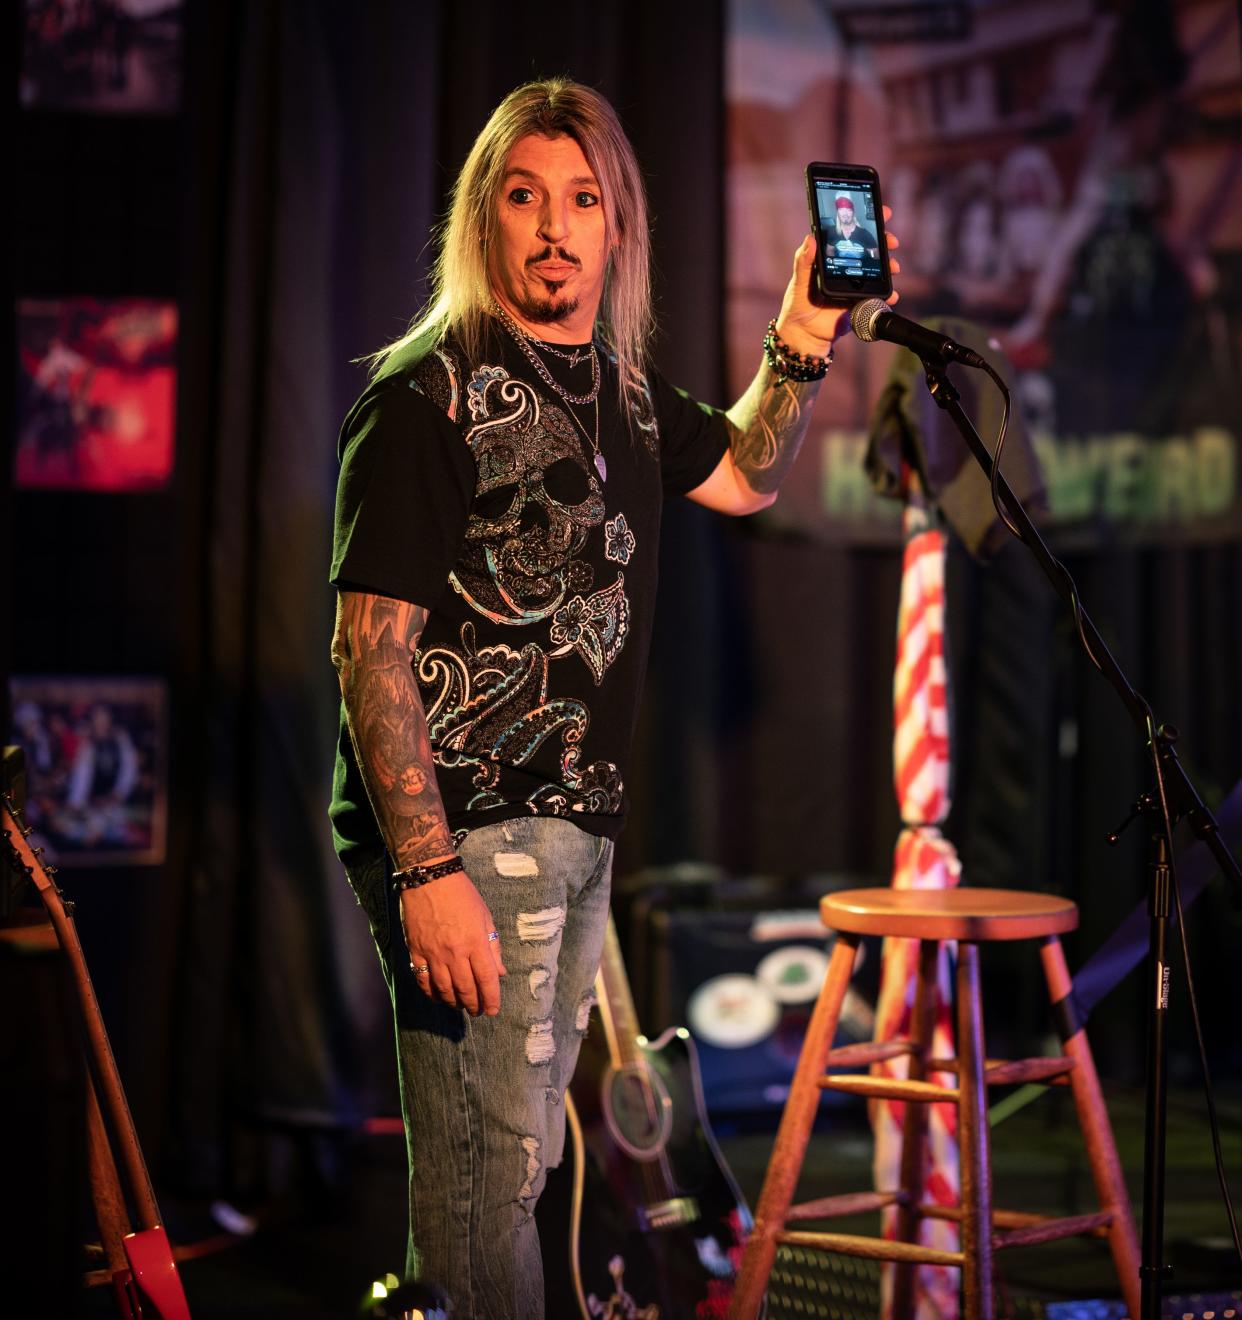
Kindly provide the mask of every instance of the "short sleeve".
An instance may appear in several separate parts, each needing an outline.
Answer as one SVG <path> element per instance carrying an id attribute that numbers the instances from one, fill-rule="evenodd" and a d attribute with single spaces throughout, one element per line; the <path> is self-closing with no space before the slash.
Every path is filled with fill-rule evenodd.
<path id="1" fill-rule="evenodd" d="M 719 410 L 698 402 L 683 390 L 672 386 L 653 368 L 647 374 L 659 435 L 662 483 L 666 498 L 685 494 L 694 489 L 710 476 L 728 448 L 729 434 L 724 414 Z"/>
<path id="2" fill-rule="evenodd" d="M 341 440 L 341 464 L 336 499 L 331 582 L 338 587 L 365 590 L 433 608 L 443 593 L 462 543 L 475 490 L 475 463 L 458 427 L 406 375 L 388 378 L 367 392 L 347 417 Z"/>

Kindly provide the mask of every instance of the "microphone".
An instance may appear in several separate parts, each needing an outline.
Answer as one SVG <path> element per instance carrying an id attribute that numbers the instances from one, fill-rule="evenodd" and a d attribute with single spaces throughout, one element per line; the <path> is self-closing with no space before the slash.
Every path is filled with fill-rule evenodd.
<path id="1" fill-rule="evenodd" d="M 897 314 L 882 300 L 875 298 L 856 303 L 850 311 L 850 324 L 857 338 L 865 342 L 882 340 L 906 347 L 923 359 L 930 357 L 949 362 L 958 362 L 974 368 L 987 369 L 987 364 L 981 355 L 944 335 Z"/>

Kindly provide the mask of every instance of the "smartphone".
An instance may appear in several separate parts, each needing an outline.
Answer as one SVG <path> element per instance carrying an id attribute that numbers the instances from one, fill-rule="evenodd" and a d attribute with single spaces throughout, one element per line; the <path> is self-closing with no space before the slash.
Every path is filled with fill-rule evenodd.
<path id="1" fill-rule="evenodd" d="M 810 287 L 811 301 L 823 306 L 847 304 L 874 297 L 887 298 L 893 290 L 877 170 L 867 165 L 812 162 L 806 169 L 807 193 L 811 227 L 818 247 Z"/>

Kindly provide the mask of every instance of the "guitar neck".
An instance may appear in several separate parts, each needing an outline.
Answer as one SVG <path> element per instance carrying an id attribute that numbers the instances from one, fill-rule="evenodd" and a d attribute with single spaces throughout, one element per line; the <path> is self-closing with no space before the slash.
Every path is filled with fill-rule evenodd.
<path id="1" fill-rule="evenodd" d="M 638 1044 L 639 1030 L 636 1013 L 614 921 L 609 914 L 597 982 L 597 994 L 612 1066 L 617 1069 L 640 1064 L 643 1059 Z"/>
<path id="2" fill-rule="evenodd" d="M 28 872 L 37 889 L 74 979 L 83 1020 L 85 1039 L 94 1068 L 94 1079 L 113 1130 L 138 1219 L 143 1229 L 155 1228 L 162 1222 L 155 1196 L 77 932 L 76 926 L 45 866 L 27 840 L 21 821 L 15 816 L 10 802 L 0 802 L 0 821 L 14 860 Z"/>
<path id="3" fill-rule="evenodd" d="M 93 1066 L 88 1081 L 88 1143 L 93 1201 L 120 1312 L 127 1317 L 150 1316 L 154 1320 L 190 1320 L 190 1313 L 127 1102 L 74 922 L 52 878 L 55 872 L 40 861 L 40 851 L 28 843 L 29 829 L 17 814 L 11 795 L 0 795 L 0 834 L 15 864 L 26 871 L 38 890 L 77 986 L 87 1045 Z M 124 1191 L 110 1144 L 101 1103 L 106 1112 L 141 1229 L 130 1231 Z"/>

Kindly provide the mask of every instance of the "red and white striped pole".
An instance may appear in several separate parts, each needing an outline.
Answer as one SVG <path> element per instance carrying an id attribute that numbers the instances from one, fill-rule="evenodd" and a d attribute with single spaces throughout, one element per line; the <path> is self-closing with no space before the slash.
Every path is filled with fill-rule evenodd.
<path id="1" fill-rule="evenodd" d="M 961 866 L 954 847 L 938 830 L 950 807 L 949 693 L 944 643 L 945 533 L 934 524 L 913 473 L 907 472 L 907 500 L 903 515 L 905 546 L 899 610 L 894 694 L 894 781 L 903 825 L 896 844 L 892 882 L 894 888 L 946 888 L 958 884 Z M 909 1031 L 919 950 L 916 939 L 885 939 L 876 1014 L 876 1038 L 889 1038 Z M 959 1192 L 957 1114 L 951 1105 L 931 1105 L 925 1149 L 924 1201 L 957 1205 Z M 875 1139 L 874 1176 L 876 1189 L 890 1190 L 900 1185 L 901 1138 L 904 1103 L 885 1099 L 873 1102 L 871 1113 Z M 958 1270 L 943 1266 L 920 1266 L 915 1277 L 916 1320 L 948 1320 L 958 1315 Z M 937 975 L 933 1056 L 945 1058 L 953 1054 L 949 960 L 942 949 Z M 920 1236 L 924 1243 L 949 1250 L 958 1250 L 958 1225 L 947 1221 L 924 1219 Z M 882 1276 L 882 1316 L 891 1316 L 894 1267 L 886 1264 Z M 904 1077 L 909 1061 L 897 1060 L 875 1065 L 872 1072 Z M 884 1211 L 883 1232 L 895 1237 L 897 1210 Z M 931 1077 L 952 1086 L 955 1079 Z"/>

